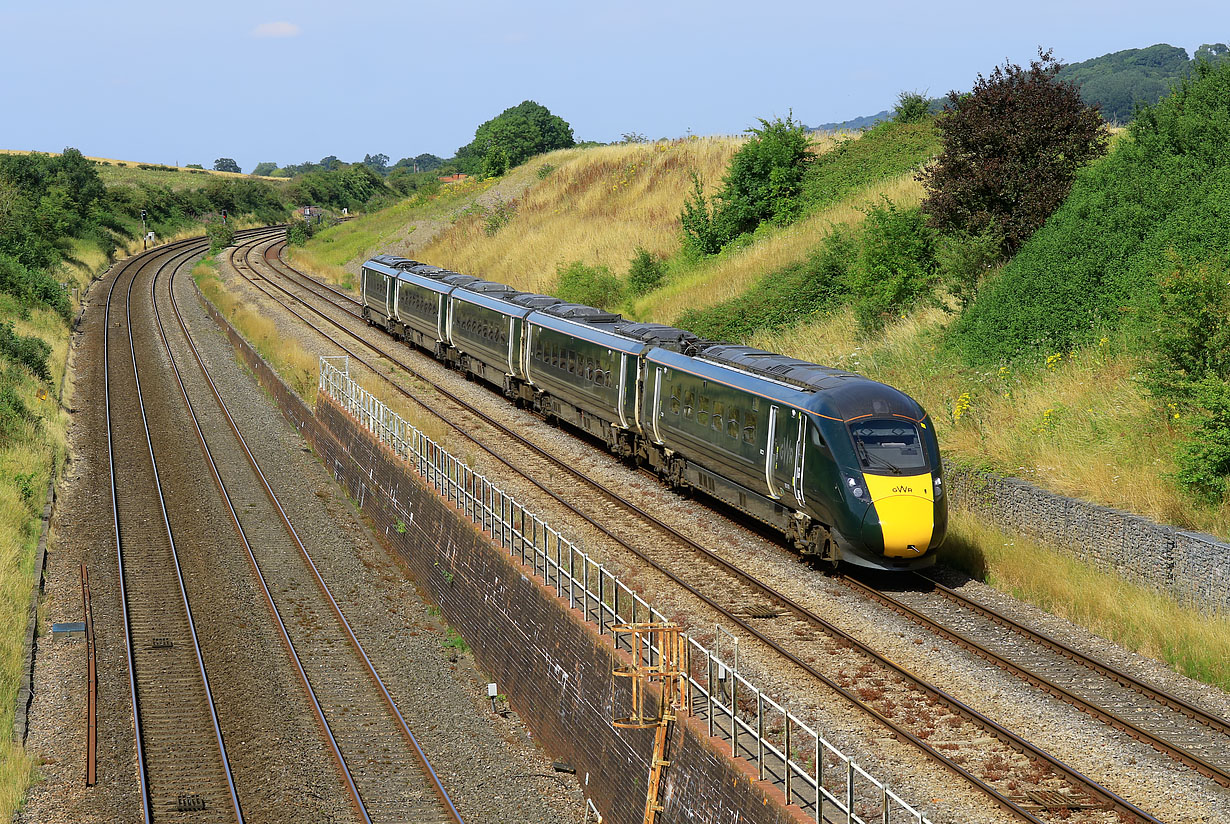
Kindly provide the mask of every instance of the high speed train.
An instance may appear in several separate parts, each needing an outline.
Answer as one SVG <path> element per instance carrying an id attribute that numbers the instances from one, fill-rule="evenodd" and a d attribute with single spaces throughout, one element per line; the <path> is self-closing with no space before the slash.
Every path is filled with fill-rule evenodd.
<path id="1" fill-rule="evenodd" d="M 741 345 L 704 341 L 684 329 L 626 320 L 619 315 L 397 257 L 384 255 L 367 260 L 361 271 L 362 315 L 367 322 L 500 389 L 510 400 L 604 441 L 612 453 L 652 469 L 671 487 L 699 491 L 775 528 L 805 556 L 885 570 L 911 570 L 931 565 L 947 529 L 947 511 L 938 446 L 932 422 L 917 402 L 898 390 L 865 377 Z"/>

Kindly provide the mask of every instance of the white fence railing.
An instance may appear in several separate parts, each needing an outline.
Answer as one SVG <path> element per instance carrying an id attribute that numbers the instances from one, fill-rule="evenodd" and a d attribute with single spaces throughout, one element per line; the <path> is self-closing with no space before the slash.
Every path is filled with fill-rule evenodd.
<path id="1" fill-rule="evenodd" d="M 415 428 L 350 378 L 346 358 L 321 358 L 319 388 L 410 466 L 423 481 L 525 565 L 572 608 L 580 610 L 600 631 L 622 641 L 610 628 L 618 624 L 668 619 L 561 533 Z M 691 693 L 691 712 L 706 717 L 710 735 L 729 740 L 732 754 L 753 763 L 761 780 L 770 780 L 782 789 L 789 803 L 801 806 L 817 820 L 855 824 L 931 824 L 930 820 L 825 739 L 817 731 L 760 690 L 739 671 L 723 660 L 687 633 L 685 665 Z"/>

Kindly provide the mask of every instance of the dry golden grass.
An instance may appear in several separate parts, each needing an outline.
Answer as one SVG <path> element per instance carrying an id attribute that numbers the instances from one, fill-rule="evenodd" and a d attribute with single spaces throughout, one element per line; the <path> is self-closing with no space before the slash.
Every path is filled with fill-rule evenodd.
<path id="1" fill-rule="evenodd" d="M 202 292 L 270 365 L 274 368 L 300 397 L 310 404 L 315 397 L 319 378 L 319 362 L 316 356 L 308 352 L 296 341 L 282 335 L 274 321 L 247 304 L 226 289 L 211 262 L 197 264 L 192 274 Z"/>
<path id="2" fill-rule="evenodd" d="M 860 190 L 849 197 L 792 225 L 762 233 L 748 246 L 730 249 L 691 270 L 637 301 L 629 314 L 639 319 L 672 324 L 684 310 L 711 306 L 744 293 L 766 274 L 805 260 L 835 225 L 858 225 L 864 218 L 864 209 L 878 203 L 884 195 L 903 208 L 913 207 L 921 201 L 922 188 L 911 173 L 890 181 Z"/>
<path id="3" fill-rule="evenodd" d="M 749 344 L 819 363 L 853 370 L 904 390 L 931 412 L 943 450 L 951 457 L 1025 479 L 1056 492 L 1145 515 L 1162 522 L 1223 535 L 1230 534 L 1230 503 L 1215 510 L 1203 508 L 1179 492 L 1167 475 L 1174 471 L 1173 454 L 1178 435 L 1170 411 L 1158 408 L 1135 379 L 1139 364 L 1111 339 L 1049 359 L 980 371 L 965 366 L 938 349 L 937 340 L 952 316 L 937 308 L 914 312 L 873 339 L 862 339 L 852 311 L 841 311 L 817 323 L 755 335 Z M 957 414 L 958 399 L 968 392 L 967 407 Z"/>
<path id="4" fill-rule="evenodd" d="M 949 535 L 941 552 L 942 560 L 1010 594 L 1089 629 L 1135 651 L 1161 661 L 1189 677 L 1230 690 L 1230 614 L 1211 615 L 1177 604 L 1173 599 L 1128 583 L 1115 575 L 1101 572 L 1067 555 L 1024 538 L 1002 532 L 964 511 L 952 512 Z"/>
<path id="5" fill-rule="evenodd" d="M 493 236 L 486 233 L 483 214 L 472 214 L 459 220 L 423 250 L 421 259 L 462 272 L 502 281 L 526 291 L 548 292 L 555 284 L 557 264 L 575 261 L 605 265 L 622 275 L 638 246 L 660 255 L 673 254 L 679 247 L 679 213 L 692 187 L 691 174 L 699 174 L 711 192 L 719 184 L 730 158 L 743 142 L 740 138 L 702 138 L 689 140 L 556 151 L 530 161 L 516 172 L 531 175 L 546 164 L 556 168 L 514 200 L 517 214 Z"/>

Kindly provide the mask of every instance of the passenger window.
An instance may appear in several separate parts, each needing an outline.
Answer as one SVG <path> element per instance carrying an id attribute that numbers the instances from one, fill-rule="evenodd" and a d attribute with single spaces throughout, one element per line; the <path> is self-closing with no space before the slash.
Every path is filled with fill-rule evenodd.
<path id="1" fill-rule="evenodd" d="M 678 394 L 678 390 L 672 387 L 672 391 L 670 407 L 673 414 L 678 415 L 681 410 L 681 403 Z"/>
<path id="2" fill-rule="evenodd" d="M 592 358 L 586 358 L 585 378 L 590 381 L 594 380 L 594 363 Z"/>
<path id="3" fill-rule="evenodd" d="M 684 417 L 690 420 L 693 418 L 695 402 L 695 394 L 694 390 L 689 390 L 685 393 L 684 402 Z"/>
<path id="4" fill-rule="evenodd" d="M 574 351 L 570 350 L 568 352 L 568 372 L 572 374 L 576 374 L 576 355 Z"/>
<path id="5" fill-rule="evenodd" d="M 750 412 L 745 415 L 743 433 L 743 440 L 749 444 L 754 443 L 755 437 L 755 432 L 757 421 L 757 416 Z M 753 404 L 756 405 L 754 400 Z"/>
<path id="6" fill-rule="evenodd" d="M 699 407 L 697 413 L 697 422 L 702 426 L 706 425 L 708 421 L 708 417 L 709 401 L 708 397 L 702 394 L 700 398 Z"/>
<path id="7" fill-rule="evenodd" d="M 550 364 L 553 366 L 558 366 L 559 360 L 559 351 L 557 346 L 552 345 L 551 349 Z"/>
<path id="8" fill-rule="evenodd" d="M 715 431 L 720 432 L 722 428 L 724 407 L 723 403 L 715 400 L 713 408 L 712 427 Z"/>
<path id="9" fill-rule="evenodd" d="M 601 387 L 606 385 L 606 379 L 605 374 L 602 369 L 596 369 L 594 376 L 594 382 L 596 386 Z"/>
<path id="10" fill-rule="evenodd" d="M 727 436 L 737 440 L 739 436 L 738 422 L 736 418 L 730 418 L 727 423 Z"/>

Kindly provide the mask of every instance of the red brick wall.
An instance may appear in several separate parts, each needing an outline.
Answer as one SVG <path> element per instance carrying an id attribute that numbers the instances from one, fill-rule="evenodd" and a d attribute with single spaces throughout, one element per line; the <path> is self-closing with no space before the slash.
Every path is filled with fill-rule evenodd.
<path id="1" fill-rule="evenodd" d="M 494 680 L 549 753 L 574 765 L 588 795 L 611 824 L 635 824 L 642 820 L 653 731 L 615 729 L 611 723 L 613 707 L 625 712 L 630 704 L 626 680 L 611 677 L 615 663 L 627 664 L 627 657 L 541 582 L 414 476 L 408 467 L 361 428 L 356 421 L 325 397 L 318 398 L 315 415 L 211 308 L 211 313 L 283 413 L 315 449 L 326 468 L 346 487 L 388 547 L 406 561 L 419 586 L 435 600 L 447 620 L 471 646 L 479 664 Z M 702 722 L 684 718 L 675 727 L 661 794 L 665 807 L 659 821 L 783 824 L 803 818 L 798 808 L 786 808 L 780 790 L 757 782 L 748 763 L 728 757 L 728 744 L 708 738 Z"/>

